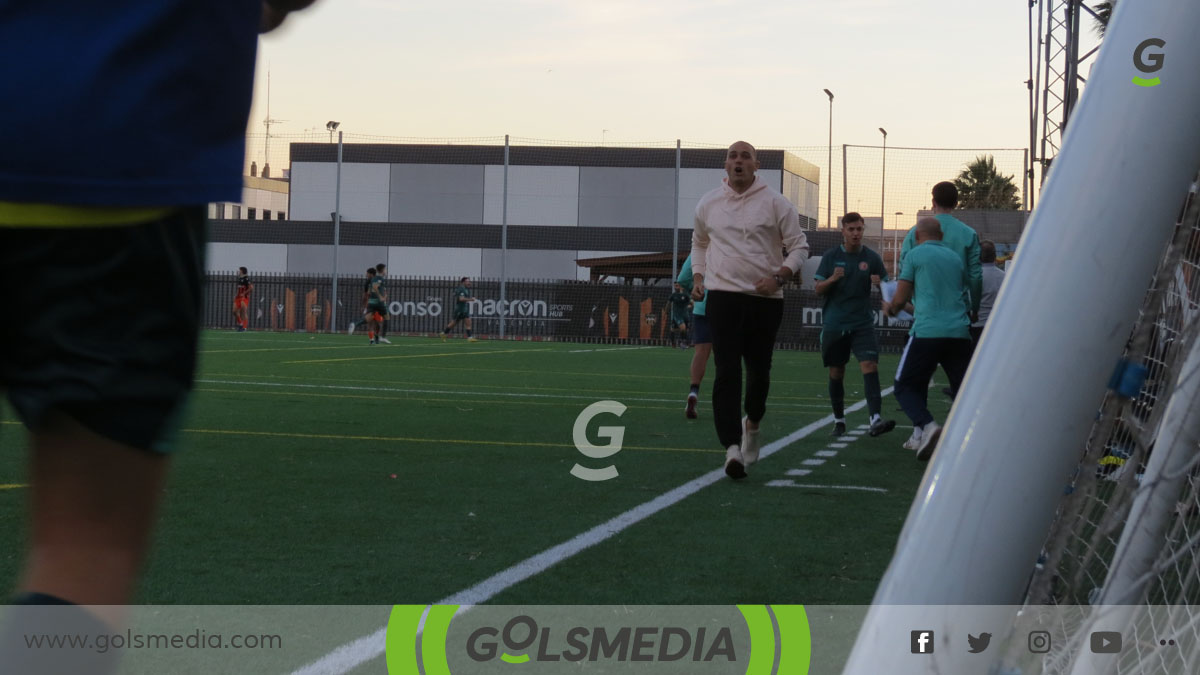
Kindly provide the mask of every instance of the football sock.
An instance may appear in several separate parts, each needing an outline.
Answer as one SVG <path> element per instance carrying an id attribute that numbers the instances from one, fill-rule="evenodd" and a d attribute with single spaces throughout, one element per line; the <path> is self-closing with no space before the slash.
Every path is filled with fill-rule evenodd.
<path id="1" fill-rule="evenodd" d="M 466 330 L 466 335 L 468 338 L 472 337 L 472 331 L 469 329 Z"/>
<path id="2" fill-rule="evenodd" d="M 881 421 L 881 416 L 877 413 L 875 413 L 871 415 L 870 420 L 870 424 L 874 424 Z"/>
<path id="3" fill-rule="evenodd" d="M 375 338 L 375 332 L 370 330 L 369 329 L 368 334 L 369 340 L 374 340 Z"/>
<path id="4" fill-rule="evenodd" d="M 844 387 L 843 380 L 830 378 L 828 388 L 835 418 L 840 419 L 844 418 Z"/>
<path id="5" fill-rule="evenodd" d="M 881 390 L 878 372 L 869 373 L 863 374 L 867 401 L 869 411 L 872 416 L 878 416 L 881 412 Z"/>
<path id="6" fill-rule="evenodd" d="M 698 395 L 698 390 L 700 385 L 698 383 L 694 383 L 690 385 L 689 395 Z"/>

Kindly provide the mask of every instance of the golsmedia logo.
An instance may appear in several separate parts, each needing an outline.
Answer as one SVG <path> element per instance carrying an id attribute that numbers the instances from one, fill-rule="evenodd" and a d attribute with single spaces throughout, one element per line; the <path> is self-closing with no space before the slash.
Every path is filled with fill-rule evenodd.
<path id="1" fill-rule="evenodd" d="M 536 662 L 570 662 L 611 660 L 643 662 L 658 661 L 668 662 L 689 658 L 694 662 L 720 660 L 737 663 L 738 659 L 729 627 L 719 627 L 710 640 L 705 627 L 650 626 L 622 627 L 612 632 L 602 626 L 573 626 L 565 634 L 566 649 L 558 651 L 549 647 L 554 637 L 551 627 L 540 628 L 535 620 L 527 615 L 519 615 L 510 620 L 500 629 L 488 626 L 478 628 L 470 634 L 466 646 L 468 658 L 481 663 L 495 660 L 501 647 L 505 650 L 499 653 L 499 660 L 511 664 L 527 663 L 532 659 L 528 651 L 536 645 Z"/>
<path id="2" fill-rule="evenodd" d="M 621 450 L 623 442 L 625 428 L 616 426 L 602 426 L 597 429 L 599 437 L 608 439 L 609 443 L 601 446 L 591 443 L 587 436 L 587 424 L 600 414 L 611 414 L 619 417 L 627 410 L 626 406 L 616 401 L 606 400 L 594 403 L 586 407 L 577 417 L 572 430 L 574 444 L 580 453 L 592 459 L 602 459 L 612 456 Z M 612 479 L 619 475 L 615 465 L 610 465 L 597 469 L 588 468 L 576 463 L 570 471 L 571 475 L 586 481 L 595 482 Z"/>
<path id="3" fill-rule="evenodd" d="M 611 672 L 715 674 L 735 672 L 750 675 L 807 675 L 810 661 L 811 639 L 804 607 L 795 605 L 683 606 L 552 606 L 526 607 L 433 605 L 429 606 L 394 606 L 386 635 L 386 659 L 389 674 L 461 675 L 511 672 L 522 675 L 575 671 L 589 665 Z"/>
<path id="4" fill-rule="evenodd" d="M 1161 51 L 1167 43 L 1159 38 L 1149 38 L 1138 44 L 1133 53 L 1133 64 L 1137 70 L 1148 75 L 1152 75 L 1163 68 L 1165 60 L 1165 54 Z M 1136 76 L 1132 78 L 1133 84 L 1142 87 L 1153 87 L 1161 84 L 1161 80 L 1156 76 L 1147 79 Z M 1156 51 L 1151 51 L 1152 47 Z"/>

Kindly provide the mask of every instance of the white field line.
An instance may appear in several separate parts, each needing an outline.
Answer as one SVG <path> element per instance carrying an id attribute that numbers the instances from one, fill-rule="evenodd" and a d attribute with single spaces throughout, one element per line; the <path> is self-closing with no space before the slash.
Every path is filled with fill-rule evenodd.
<path id="1" fill-rule="evenodd" d="M 808 484 L 797 484 L 795 481 L 788 479 L 768 481 L 767 485 L 771 487 L 790 487 L 812 489 L 839 490 L 843 490 L 862 491 L 880 493 L 888 493 L 886 489 L 880 488 L 861 486 L 826 485 Z"/>
<path id="2" fill-rule="evenodd" d="M 371 386 L 336 385 L 222 380 L 208 379 L 196 379 L 196 384 L 213 384 L 258 386 L 282 388 L 316 389 L 418 394 L 437 394 L 448 395 L 554 399 L 595 401 L 605 396 L 599 392 L 588 395 L 549 394 L 505 392 L 446 390 Z M 653 398 L 612 395 L 610 398 L 636 402 L 649 402 L 682 403 L 684 397 L 672 398 Z M 773 403 L 774 407 L 805 408 L 827 408 L 826 404 Z"/>
<path id="3" fill-rule="evenodd" d="M 434 604 L 448 604 L 471 605 L 482 604 L 501 592 L 544 571 L 552 566 L 608 539 L 641 521 L 724 479 L 725 475 L 723 468 L 714 470 L 623 513 L 563 543 L 550 548 L 488 578 L 478 584 L 441 600 Z M 383 654 L 385 649 L 386 625 L 373 633 L 338 647 L 325 656 L 294 671 L 291 675 L 344 675 L 358 666 Z M 831 423 L 834 419 L 831 414 L 763 447 L 760 452 L 760 461 Z M 850 413 L 867 406 L 863 400 L 845 409 Z M 886 396 L 891 390 L 890 386 L 882 394 Z"/>
<path id="4" fill-rule="evenodd" d="M 603 352 L 621 351 L 638 350 L 659 348 L 656 346 L 627 346 L 625 347 L 602 348 L 588 349 L 568 350 L 568 353 L 580 353 Z"/>

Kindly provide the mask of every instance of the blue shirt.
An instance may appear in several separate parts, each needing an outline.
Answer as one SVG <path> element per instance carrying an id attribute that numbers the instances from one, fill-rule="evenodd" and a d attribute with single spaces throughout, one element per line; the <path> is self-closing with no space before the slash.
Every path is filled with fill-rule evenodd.
<path id="1" fill-rule="evenodd" d="M 98 206 L 178 206 L 241 200 L 245 137 L 251 99 L 261 2 L 252 0 L 4 0 L 0 25 L 0 63 L 5 64 L 0 86 L 0 127 L 10 133 L 0 158 L 0 201 Z"/>
<path id="2" fill-rule="evenodd" d="M 961 257 L 940 241 L 932 240 L 918 245 L 907 253 L 899 279 L 913 283 L 913 301 L 915 316 L 910 335 L 917 338 L 970 338 L 967 294 L 965 289 L 968 279 Z"/>

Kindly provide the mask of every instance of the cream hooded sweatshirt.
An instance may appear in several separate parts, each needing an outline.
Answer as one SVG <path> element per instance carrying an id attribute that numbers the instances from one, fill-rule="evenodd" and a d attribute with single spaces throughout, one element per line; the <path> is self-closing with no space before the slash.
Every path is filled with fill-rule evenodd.
<path id="1" fill-rule="evenodd" d="M 745 193 L 739 194 L 725 181 L 722 186 L 706 193 L 697 204 L 691 254 L 694 274 L 703 274 L 703 284 L 708 290 L 727 291 L 756 295 L 755 281 L 775 275 L 784 264 L 796 275 L 810 254 L 805 233 L 800 227 L 797 209 L 784 197 L 757 176 Z M 770 297 L 784 298 L 780 289 Z M 788 253 L 786 259 L 783 254 L 785 247 Z"/>

